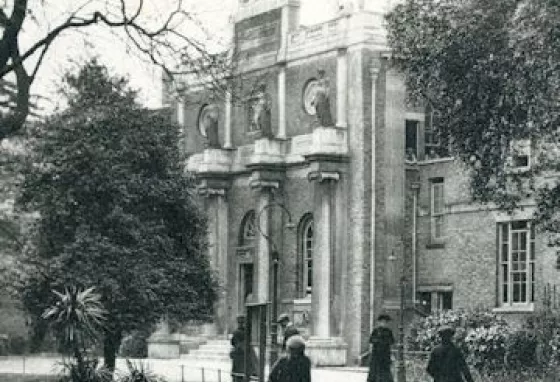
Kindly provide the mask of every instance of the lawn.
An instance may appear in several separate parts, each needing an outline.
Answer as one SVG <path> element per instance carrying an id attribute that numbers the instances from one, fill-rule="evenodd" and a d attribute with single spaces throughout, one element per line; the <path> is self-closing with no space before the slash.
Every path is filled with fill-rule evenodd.
<path id="1" fill-rule="evenodd" d="M 0 374 L 0 380 L 3 382 L 56 382 L 58 377 L 59 376 L 53 375 L 33 375 L 29 374 L 25 375 L 19 374 Z"/>

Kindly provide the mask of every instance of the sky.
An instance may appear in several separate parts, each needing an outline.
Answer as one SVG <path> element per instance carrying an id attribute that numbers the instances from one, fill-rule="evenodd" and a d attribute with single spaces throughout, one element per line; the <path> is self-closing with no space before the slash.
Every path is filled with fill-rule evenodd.
<path id="1" fill-rule="evenodd" d="M 87 27 L 89 28 L 66 32 L 57 39 L 50 48 L 33 85 L 32 92 L 45 98 L 40 104 L 44 114 L 48 114 L 61 105 L 56 89 L 64 72 L 95 56 L 114 73 L 128 77 L 131 85 L 139 91 L 141 102 L 150 107 L 161 107 L 161 70 L 149 63 L 133 49 L 129 48 L 122 34 L 110 31 L 105 27 Z M 70 13 L 79 10 L 78 15 L 89 15 L 94 6 L 116 6 L 120 3 L 115 0 L 30 0 L 30 9 L 34 10 L 32 17 L 28 17 L 24 25 L 24 32 L 21 36 L 20 43 L 24 49 L 29 47 L 46 33 L 67 18 Z M 227 44 L 228 33 L 231 29 L 230 19 L 237 6 L 237 0 L 182 0 L 183 8 L 193 15 L 198 24 L 179 24 L 185 33 L 195 35 L 200 40 L 212 46 Z M 312 24 L 327 20 L 331 15 L 325 5 L 325 0 L 302 0 L 300 19 L 302 24 Z M 143 0 L 147 11 L 143 14 L 145 25 L 154 25 L 169 13 L 178 0 Z M 130 14 L 140 0 L 124 0 Z M 0 5 L 9 7 L 13 0 L 0 0 Z"/>

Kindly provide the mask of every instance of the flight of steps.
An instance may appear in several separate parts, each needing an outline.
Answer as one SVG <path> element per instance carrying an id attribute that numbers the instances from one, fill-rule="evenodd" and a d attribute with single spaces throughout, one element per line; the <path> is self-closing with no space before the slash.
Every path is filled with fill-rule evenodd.
<path id="1" fill-rule="evenodd" d="M 190 351 L 186 354 L 181 354 L 181 358 L 184 359 L 194 361 L 203 361 L 222 362 L 226 363 L 231 361 L 229 354 L 231 349 L 231 345 L 229 340 L 223 339 L 209 339 L 206 343 L 201 345 L 198 349 L 194 349 Z"/>

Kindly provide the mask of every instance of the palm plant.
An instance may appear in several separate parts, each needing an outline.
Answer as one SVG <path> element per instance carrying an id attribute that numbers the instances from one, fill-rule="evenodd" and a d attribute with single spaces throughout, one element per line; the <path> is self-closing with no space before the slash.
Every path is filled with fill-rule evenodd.
<path id="1" fill-rule="evenodd" d="M 65 347 L 69 347 L 71 350 L 76 363 L 76 373 L 84 378 L 79 381 L 86 381 L 90 363 L 85 359 L 87 346 L 97 341 L 99 331 L 103 326 L 105 318 L 106 312 L 101 302 L 101 296 L 95 292 L 94 288 L 90 288 L 83 290 L 74 286 L 65 289 L 64 293 L 52 290 L 55 296 L 56 302 L 53 306 L 45 310 L 42 317 L 50 322 L 55 331 Z"/>

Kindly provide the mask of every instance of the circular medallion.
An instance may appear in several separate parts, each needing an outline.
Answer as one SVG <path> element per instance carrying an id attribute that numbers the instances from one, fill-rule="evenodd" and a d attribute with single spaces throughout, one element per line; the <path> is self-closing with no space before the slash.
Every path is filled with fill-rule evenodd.
<path id="1" fill-rule="evenodd" d="M 318 83 L 317 79 L 313 78 L 313 79 L 308 80 L 304 88 L 303 93 L 303 107 L 306 113 L 310 115 L 316 115 L 316 110 L 312 103 L 313 103 L 317 89 Z"/>

